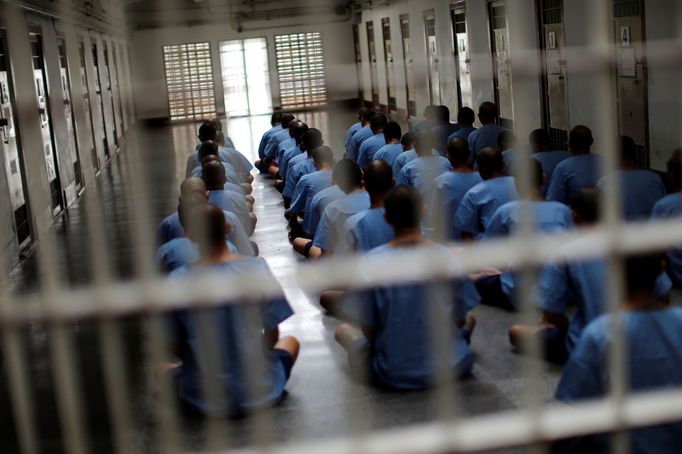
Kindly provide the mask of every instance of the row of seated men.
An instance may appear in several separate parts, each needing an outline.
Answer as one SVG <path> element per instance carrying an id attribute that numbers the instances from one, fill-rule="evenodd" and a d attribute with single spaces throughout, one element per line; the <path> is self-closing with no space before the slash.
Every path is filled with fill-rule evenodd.
<path id="1" fill-rule="evenodd" d="M 265 134 L 261 143 L 259 168 L 277 179 L 275 184 L 283 190 L 294 249 L 310 259 L 353 252 L 385 255 L 404 246 L 442 241 L 485 241 L 511 235 L 517 228 L 527 207 L 537 233 L 560 233 L 598 223 L 600 191 L 614 180 L 622 194 L 622 214 L 628 222 L 682 215 L 680 151 L 675 151 L 668 164 L 668 175 L 638 168 L 636 146 L 628 136 L 619 139 L 621 162 L 619 170 L 602 174 L 600 155 L 591 153 L 594 140 L 590 129 L 581 125 L 570 131 L 569 151 L 554 150 L 545 130 L 532 131 L 529 138 L 529 153 L 516 145 L 515 135 L 497 125 L 497 107 L 492 103 L 482 103 L 477 116 L 482 126 L 474 129 L 474 111 L 464 107 L 458 114 L 458 124 L 449 124 L 449 109 L 439 105 L 426 110 L 427 118 L 404 136 L 399 125 L 367 109 L 360 110 L 359 120 L 347 132 L 345 158 L 335 163 L 333 151 L 322 144 L 321 133 L 290 117 L 273 115 L 273 128 Z M 560 257 L 577 245 L 571 243 L 541 270 L 535 288 L 542 319 L 538 326 L 512 326 L 508 332 L 512 345 L 521 351 L 531 337 L 539 339 L 549 360 L 564 363 L 571 358 L 556 396 L 566 400 L 595 395 L 582 381 L 606 376 L 607 371 L 578 372 L 586 358 L 595 369 L 600 361 L 579 345 L 585 329 L 604 314 L 608 266 L 603 259 L 568 264 Z M 423 335 L 418 326 L 427 322 L 408 308 L 427 298 L 419 286 L 374 290 L 360 296 L 339 291 L 324 292 L 320 304 L 332 314 L 353 322 L 339 327 L 336 338 L 348 350 L 352 367 L 370 358 L 372 380 L 383 386 L 404 389 L 425 386 L 432 377 L 420 367 L 429 355 L 406 332 Z M 467 346 L 476 321 L 469 311 L 479 302 L 515 311 L 519 299 L 513 262 L 505 270 L 487 268 L 456 284 L 454 312 L 459 337 L 451 363 L 457 374 L 470 371 L 473 359 Z M 670 250 L 665 259 L 657 258 L 653 285 L 647 288 L 668 327 L 655 334 L 659 339 L 630 360 L 633 372 L 665 352 L 670 328 L 681 323 L 677 309 L 667 309 L 671 287 L 682 283 L 682 254 Z M 630 378 L 643 385 L 655 378 L 658 386 L 681 383 L 682 371 L 670 372 L 672 366 L 682 366 L 678 352 L 671 351 L 663 373 Z M 399 234 L 388 210 L 397 193 L 406 201 L 393 209 L 410 219 L 408 230 Z M 520 191 L 513 176 L 515 166 L 525 165 L 531 180 L 529 193 Z M 590 344 L 609 340 L 602 321 Z M 631 263 L 652 263 L 650 257 L 633 259 Z M 420 207 L 411 215 L 410 205 Z"/>
<path id="2" fill-rule="evenodd" d="M 591 134 L 584 126 L 571 132 L 571 157 L 556 165 L 552 179 L 564 173 L 569 203 L 545 200 L 547 173 L 538 159 L 519 158 L 515 164 L 526 163 L 535 183 L 532 193 L 519 193 L 512 177 L 506 174 L 502 150 L 486 146 L 474 153 L 477 172 L 471 162 L 471 133 L 467 139 L 446 136 L 446 159 L 438 153 L 437 132 L 421 124 L 414 135 L 405 136 L 379 115 L 361 112 L 371 119 L 348 133 L 352 148 L 355 135 L 369 127 L 370 135 L 356 147 L 360 152 L 366 140 L 383 137 L 384 143 L 362 169 L 354 159 L 335 160 L 333 151 L 323 145 L 321 133 L 286 115 L 273 114 L 273 128 L 263 135 L 257 165 L 262 172 L 273 176 L 285 199 L 294 248 L 312 259 L 354 251 L 382 258 L 404 260 L 407 252 L 419 248 L 456 257 L 456 253 L 437 242 L 451 239 L 484 241 L 490 237 L 509 235 L 517 228 L 522 206 L 530 204 L 538 232 L 555 232 L 598 223 L 598 191 L 587 184 L 575 183 L 571 160 L 590 154 Z M 357 376 L 379 387 L 397 390 L 418 390 L 438 385 L 444 379 L 466 376 L 471 372 L 475 357 L 470 346 L 476 321 L 470 311 L 481 302 L 513 309 L 516 300 L 514 267 L 512 263 L 506 270 L 489 270 L 447 282 L 406 283 L 381 286 L 360 292 L 327 291 L 320 301 L 327 310 L 348 322 L 337 327 L 336 338 L 348 352 L 350 366 Z M 298 354 L 299 344 L 293 337 L 280 338 L 277 325 L 294 314 L 285 298 L 264 300 L 260 305 L 228 305 L 204 311 L 184 309 L 171 317 L 171 342 L 178 361 L 168 369 L 184 409 L 192 415 L 241 414 L 279 401 Z M 513 344 L 522 350 L 528 337 L 538 337 L 545 346 L 549 359 L 567 362 L 556 397 L 567 402 L 606 394 L 610 371 L 603 365 L 610 340 L 603 287 L 609 269 L 604 259 L 565 263 L 559 250 L 556 258 L 541 270 L 536 292 L 543 319 L 537 327 L 515 326 L 509 332 Z M 682 311 L 669 306 L 668 295 L 672 284 L 675 250 L 666 256 L 655 254 L 627 258 L 625 262 L 626 301 L 623 319 L 629 348 L 628 383 L 634 392 L 682 384 L 680 353 Z M 171 279 L 189 279 L 209 271 L 246 279 L 272 277 L 265 262 L 231 246 L 230 206 L 211 201 L 211 192 L 229 190 L 213 184 L 210 155 L 202 158 L 201 180 L 184 181 L 177 215 L 187 241 L 193 245 L 194 255 L 171 272 Z M 633 452 L 671 452 L 680 441 L 680 424 L 632 432 Z M 678 152 L 671 159 L 669 176 L 678 192 L 655 203 L 658 216 L 680 215 L 680 157 Z M 221 362 L 213 374 L 205 366 L 204 312 L 208 312 L 220 335 L 216 337 Z M 586 443 L 600 447 L 604 439 L 592 438 L 566 442 L 568 452 L 582 452 Z M 395 178 L 391 164 L 380 158 L 390 147 L 405 164 Z M 450 335 L 438 339 L 432 337 L 434 320 L 451 320 Z M 553 153 L 544 135 L 535 131 L 533 147 L 540 153 Z M 224 395 L 207 397 L 201 390 L 210 380 L 218 380 Z M 457 228 L 440 228 L 437 223 L 452 219 Z M 483 122 L 490 102 L 481 107 L 478 118 Z M 631 153 L 628 140 L 623 141 L 623 156 Z M 223 165 L 229 163 L 219 147 L 217 156 Z M 248 362 L 258 357 L 256 372 Z M 467 189 L 461 189 L 460 176 L 466 179 Z M 246 197 L 233 190 L 230 197 Z M 565 315 L 570 309 L 576 313 L 569 319 Z M 443 374 L 442 362 L 451 373 Z M 200 133 L 200 140 L 212 138 Z"/>

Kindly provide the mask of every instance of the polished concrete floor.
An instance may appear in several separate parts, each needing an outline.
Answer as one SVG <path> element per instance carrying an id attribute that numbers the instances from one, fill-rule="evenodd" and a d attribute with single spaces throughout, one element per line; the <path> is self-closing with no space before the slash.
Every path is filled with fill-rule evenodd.
<path id="1" fill-rule="evenodd" d="M 300 441 L 348 435 L 430 421 L 444 415 L 436 392 L 396 393 L 375 390 L 355 382 L 349 376 L 344 355 L 332 338 L 337 322 L 323 313 L 315 295 L 307 295 L 295 286 L 293 275 L 298 258 L 288 243 L 281 198 L 272 186 L 271 180 L 258 176 L 255 183 L 256 211 L 259 221 L 253 239 L 281 283 L 296 314 L 282 326 L 283 334 L 294 334 L 302 343 L 301 355 L 287 386 L 288 396 L 281 405 L 266 414 L 268 441 Z M 141 248 L 152 253 L 153 245 L 136 243 L 130 211 L 139 192 L 130 191 L 131 147 L 141 152 L 145 184 L 140 188 L 149 204 L 150 230 L 164 217 L 175 210 L 178 185 L 183 176 L 186 158 L 195 143 L 196 125 L 177 125 L 146 130 L 139 128 L 130 135 L 128 143 L 103 172 L 98 183 L 102 197 L 100 205 L 105 222 L 107 244 L 94 253 L 105 253 L 116 279 L 134 278 L 136 255 Z M 457 409 L 445 409 L 463 416 L 481 414 L 524 406 L 528 390 L 527 359 L 512 353 L 506 338 L 506 330 L 518 317 L 486 306 L 475 311 L 479 322 L 471 344 L 478 358 L 472 377 L 461 382 L 457 388 L 460 405 Z M 110 425 L 102 378 L 98 339 L 98 324 L 83 321 L 69 326 L 77 355 L 85 405 L 84 425 L 93 452 L 111 452 Z M 134 428 L 131 438 L 137 452 L 158 452 L 153 413 L 154 400 L 148 388 L 143 349 L 146 332 L 146 320 L 133 318 L 119 322 L 129 369 L 129 396 L 121 396 L 131 403 Z M 53 379 L 48 358 L 49 335 L 43 326 L 35 324 L 23 330 L 26 345 L 38 424 L 36 437 L 40 437 L 42 452 L 61 452 L 60 427 L 53 390 Z M 60 258 L 59 268 L 65 285 L 74 286 L 87 285 L 92 279 L 84 216 L 85 205 L 82 199 L 57 223 L 55 232 Z M 346 129 L 354 120 L 354 114 L 343 110 L 302 114 L 309 124 L 322 130 L 328 143 L 340 154 Z M 230 119 L 226 128 L 239 149 L 253 159 L 261 135 L 268 127 L 268 117 Z M 263 442 L 263 432 L 257 430 L 257 419 L 218 422 L 220 447 L 240 446 Z M 214 447 L 203 423 L 183 419 L 183 441 L 187 450 L 196 451 Z M 39 284 L 33 258 L 29 258 L 12 273 L 13 290 L 19 293 L 34 291 Z M 540 380 L 532 389 L 544 401 L 550 401 L 560 371 L 556 367 L 542 364 Z M 12 417 L 7 404 L 0 413 L 0 452 L 13 452 L 16 448 Z"/>

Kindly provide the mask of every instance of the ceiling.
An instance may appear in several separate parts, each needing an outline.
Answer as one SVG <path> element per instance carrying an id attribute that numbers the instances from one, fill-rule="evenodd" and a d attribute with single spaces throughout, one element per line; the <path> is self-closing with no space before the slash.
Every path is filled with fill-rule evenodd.
<path id="1" fill-rule="evenodd" d="M 279 21 L 293 21 L 300 24 L 309 21 L 318 23 L 328 18 L 333 21 L 348 16 L 350 9 L 349 0 L 291 0 L 287 1 L 277 0 L 125 0 L 125 9 L 130 28 L 140 29 L 176 26 L 190 26 L 217 23 L 231 23 L 235 29 L 247 28 L 256 23 Z"/>

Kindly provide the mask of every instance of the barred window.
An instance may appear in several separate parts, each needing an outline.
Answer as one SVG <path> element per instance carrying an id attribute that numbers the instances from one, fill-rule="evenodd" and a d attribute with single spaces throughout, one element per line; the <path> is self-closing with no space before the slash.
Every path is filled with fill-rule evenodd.
<path id="1" fill-rule="evenodd" d="M 288 109 L 306 108 L 325 105 L 327 101 L 327 93 L 322 35 L 319 31 L 309 33 L 300 33 L 275 36 L 275 40 L 278 76 L 280 88 L 281 103 L 283 108 Z"/>
<path id="2" fill-rule="evenodd" d="M 210 43 L 196 43 L 170 46 L 164 46 L 163 50 L 170 114 L 171 120 L 184 120 L 201 118 L 211 116 L 216 112 L 210 47 Z"/>

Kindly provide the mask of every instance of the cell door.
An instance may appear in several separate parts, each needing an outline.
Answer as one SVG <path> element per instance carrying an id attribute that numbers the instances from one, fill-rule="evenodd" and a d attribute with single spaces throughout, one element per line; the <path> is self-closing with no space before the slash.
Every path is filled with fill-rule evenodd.
<path id="1" fill-rule="evenodd" d="M 405 73 L 407 106 L 408 118 L 417 117 L 417 105 L 415 97 L 415 87 L 414 64 L 411 46 L 410 35 L 410 29 L 409 16 L 405 15 L 400 17 L 401 25 L 401 31 L 403 48 Z"/>
<path id="2" fill-rule="evenodd" d="M 118 128 L 116 120 L 117 112 L 115 99 L 113 91 L 113 82 L 111 68 L 109 62 L 109 52 L 107 43 L 103 41 L 103 53 L 106 79 L 105 81 L 106 89 L 106 96 L 111 106 L 113 126 L 113 137 L 116 148 L 119 146 L 118 137 L 119 137 Z"/>
<path id="3" fill-rule="evenodd" d="M 555 149 L 565 151 L 568 147 L 568 131 L 570 127 L 567 94 L 566 53 L 563 19 L 563 0 L 541 0 L 538 4 L 539 8 L 540 28 L 540 41 L 543 51 L 543 59 L 542 98 L 544 127 L 549 133 Z"/>
<path id="4" fill-rule="evenodd" d="M 62 93 L 64 104 L 70 153 L 73 165 L 76 185 L 78 190 L 82 189 L 83 183 L 82 172 L 79 151 L 78 142 L 76 134 L 76 123 L 72 108 L 71 83 L 66 54 L 66 46 L 63 38 L 57 38 L 59 56 L 61 84 L 62 88 Z"/>
<path id="5" fill-rule="evenodd" d="M 364 101 L 364 95 L 363 84 L 359 82 L 362 81 L 362 66 L 361 45 L 359 32 L 359 28 L 357 24 L 353 24 L 354 47 L 356 67 L 357 76 L 358 84 L 358 95 L 359 99 Z"/>
<path id="6" fill-rule="evenodd" d="M 19 140 L 15 114 L 15 102 L 12 81 L 10 60 L 6 50 L 6 38 L 4 30 L 0 30 L 0 140 L 1 138 L 0 150 L 4 156 L 9 189 L 9 194 L 11 206 L 14 216 L 14 221 L 19 245 L 30 241 L 31 233 L 31 225 L 30 214 L 27 203 L 25 168 Z"/>
<path id="7" fill-rule="evenodd" d="M 428 68 L 428 82 L 430 101 L 431 105 L 441 105 L 441 99 L 438 50 L 435 25 L 435 12 L 431 10 L 424 14 L 426 44 L 427 48 Z"/>
<path id="8" fill-rule="evenodd" d="M 508 53 L 509 40 L 506 16 L 506 8 L 504 2 L 494 2 L 489 4 L 489 14 L 491 37 L 491 53 L 493 58 L 494 80 L 494 89 L 495 101 L 498 107 L 500 115 L 500 125 L 508 129 L 513 130 L 513 104 L 511 88 L 511 67 Z"/>
<path id="9" fill-rule="evenodd" d="M 38 33 L 30 33 L 30 40 L 32 53 L 33 73 L 34 84 L 36 91 L 37 103 L 40 114 L 40 118 L 44 158 L 46 163 L 47 174 L 51 197 L 51 205 L 54 213 L 60 212 L 64 206 L 61 190 L 61 184 L 59 174 L 59 170 L 54 137 L 54 133 L 51 116 L 49 97 L 42 40 L 42 35 Z"/>
<path id="10" fill-rule="evenodd" d="M 101 118 L 102 128 L 100 132 L 100 140 L 102 141 L 105 156 L 108 160 L 110 157 L 110 151 L 106 132 L 107 128 L 106 123 L 106 119 L 102 89 L 102 83 L 100 75 L 99 66 L 98 51 L 97 44 L 93 42 L 91 52 L 92 50 L 94 69 L 93 67 L 97 104 L 96 108 Z"/>
<path id="11" fill-rule="evenodd" d="M 650 157 L 648 143 L 648 95 L 647 66 L 643 51 L 645 46 L 644 5 L 641 0 L 614 0 L 614 29 L 616 38 L 617 66 L 616 72 L 617 88 L 617 103 L 619 134 L 631 136 L 638 148 L 638 164 L 643 167 L 648 167 L 650 163 Z"/>
<path id="12" fill-rule="evenodd" d="M 82 89 L 82 94 L 85 110 L 86 126 L 89 130 L 89 134 L 86 135 L 92 140 L 86 145 L 89 147 L 95 172 L 97 172 L 100 168 L 99 158 L 96 151 L 96 138 L 93 121 L 93 112 L 90 104 L 89 87 L 86 67 L 85 50 L 85 46 L 83 42 L 79 42 L 79 52 L 80 70 Z"/>
<path id="13" fill-rule="evenodd" d="M 466 11 L 463 5 L 456 5 L 451 11 L 451 18 L 453 30 L 456 69 L 457 73 L 457 94 L 459 107 L 473 107 L 473 91 L 471 78 L 469 44 L 466 17 Z"/>
<path id="14" fill-rule="evenodd" d="M 114 67 L 113 74 L 113 78 L 116 97 L 116 103 L 118 106 L 117 112 L 118 116 L 118 130 L 122 137 L 125 130 L 124 119 L 121 77 L 121 69 L 119 63 L 117 48 L 115 43 L 112 43 L 112 62 Z"/>
<path id="15" fill-rule="evenodd" d="M 366 23 L 367 33 L 368 50 L 370 62 L 370 73 L 372 97 L 372 101 L 373 105 L 376 110 L 380 110 L 380 103 L 378 85 L 377 59 L 376 54 L 376 47 L 374 29 L 374 25 L 372 21 Z"/>
<path id="16" fill-rule="evenodd" d="M 385 63 L 386 72 L 387 94 L 389 113 L 397 112 L 396 89 L 395 84 L 394 61 L 393 49 L 391 35 L 390 18 L 384 18 L 382 21 L 382 29 Z"/>

